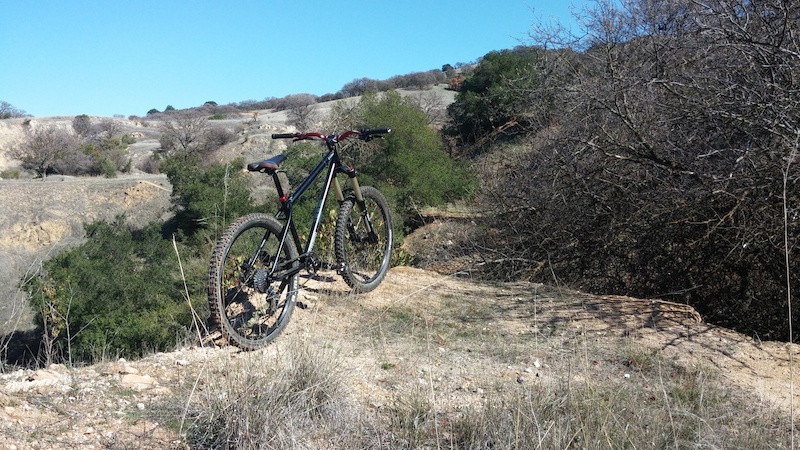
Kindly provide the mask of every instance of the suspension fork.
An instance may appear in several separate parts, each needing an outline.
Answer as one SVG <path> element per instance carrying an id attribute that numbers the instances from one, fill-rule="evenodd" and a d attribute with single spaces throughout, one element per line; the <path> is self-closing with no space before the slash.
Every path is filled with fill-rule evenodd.
<path id="1" fill-rule="evenodd" d="M 371 237 L 374 236 L 373 227 L 366 206 L 360 186 L 357 179 L 357 171 L 351 167 L 342 167 L 338 170 L 347 175 L 357 204 L 362 218 L 365 224 L 367 232 Z M 337 198 L 344 202 L 344 197 L 337 179 L 334 179 L 334 188 Z"/>

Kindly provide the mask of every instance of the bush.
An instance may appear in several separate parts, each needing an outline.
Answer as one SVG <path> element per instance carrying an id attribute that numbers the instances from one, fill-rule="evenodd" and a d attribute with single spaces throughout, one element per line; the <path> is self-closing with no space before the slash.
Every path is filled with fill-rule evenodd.
<path id="1" fill-rule="evenodd" d="M 11 149 L 10 156 L 21 161 L 23 168 L 33 170 L 44 179 L 49 173 L 70 171 L 72 167 L 82 167 L 83 163 L 80 152 L 78 151 L 79 141 L 76 136 L 53 125 L 45 126 L 33 126 L 29 123 L 25 128 L 25 139 L 18 145 Z"/>
<path id="2" fill-rule="evenodd" d="M 167 158 L 161 162 L 160 168 L 167 176 L 173 188 L 172 195 L 172 206 L 175 216 L 168 228 L 175 230 L 182 236 L 192 236 L 199 232 L 198 240 L 209 239 L 214 242 L 216 236 L 234 219 L 250 211 L 252 204 L 246 182 L 239 169 L 244 166 L 243 160 L 239 159 L 227 164 L 219 164 L 203 165 L 198 156 L 186 155 L 179 155 Z"/>
<path id="3" fill-rule="evenodd" d="M 159 225 L 153 224 L 141 230 L 130 230 L 119 217 L 114 223 L 96 222 L 85 227 L 88 240 L 85 244 L 57 255 L 43 264 L 43 275 L 28 286 L 38 318 L 45 328 L 45 343 L 51 346 L 46 356 L 72 362 L 91 362 L 107 356 L 141 357 L 145 352 L 171 349 L 192 323 L 191 312 L 181 294 L 183 290 L 176 258 L 170 241 L 162 239 Z"/>
<path id="4" fill-rule="evenodd" d="M 475 179 L 469 175 L 465 162 L 453 159 L 445 153 L 438 135 L 428 124 L 428 117 L 411 99 L 403 98 L 395 90 L 381 95 L 365 95 L 355 109 L 349 110 L 342 108 L 334 111 L 334 120 L 348 128 L 370 128 L 389 127 L 393 131 L 373 147 L 353 146 L 345 156 L 356 160 L 363 184 L 373 184 L 388 196 L 400 214 L 403 222 L 411 225 L 417 218 L 417 209 L 426 206 L 436 206 L 469 196 L 475 185 Z"/>
<path id="5" fill-rule="evenodd" d="M 7 169 L 1 172 L 0 173 L 0 179 L 19 179 L 20 177 L 20 171 L 16 169 Z"/>
<path id="6" fill-rule="evenodd" d="M 641 8 L 599 8 L 585 22 L 591 26 L 584 53 L 548 52 L 543 62 L 552 74 L 564 69 L 560 117 L 570 117 L 539 129 L 525 161 L 511 165 L 504 161 L 492 178 L 501 180 L 502 196 L 490 191 L 485 203 L 488 214 L 478 248 L 494 250 L 484 268 L 496 276 L 552 280 L 553 276 L 577 288 L 598 293 L 664 298 L 692 305 L 710 322 L 766 339 L 798 339 L 798 305 L 788 315 L 786 299 L 790 290 L 800 290 L 800 273 L 787 269 L 787 261 L 798 261 L 800 226 L 796 220 L 800 195 L 797 190 L 798 174 L 794 166 L 798 153 L 800 109 L 791 81 L 800 66 L 796 20 L 776 34 L 773 21 L 777 17 L 800 17 L 800 4 L 768 2 L 744 5 L 745 13 L 735 13 L 714 2 L 707 9 L 690 2 L 652 4 L 642 1 Z M 781 51 L 767 52 L 759 42 L 767 42 Z"/>
<path id="7" fill-rule="evenodd" d="M 185 287 L 201 312 L 206 310 L 206 273 L 210 248 L 223 227 L 232 219 L 249 211 L 251 205 L 248 191 L 238 169 L 244 163 L 237 161 L 232 165 L 201 165 L 196 158 L 185 155 L 166 159 L 163 165 L 173 187 L 173 206 L 177 214 L 168 224 L 153 223 L 141 230 L 127 228 L 122 217 L 112 223 L 98 222 L 86 226 L 87 241 L 81 246 L 59 254 L 43 264 L 41 275 L 26 286 L 45 331 L 45 353 L 49 359 L 62 359 L 72 362 L 90 362 L 108 355 L 138 357 L 149 351 L 171 349 L 188 331 L 193 324 L 192 315 L 184 297 Z M 181 277 L 171 238 L 176 235 L 186 279 Z"/>
<path id="8" fill-rule="evenodd" d="M 450 87 L 458 89 L 455 102 L 447 108 L 452 122 L 446 129 L 447 134 L 455 136 L 459 144 L 467 146 L 475 144 L 483 145 L 489 139 L 505 135 L 519 134 L 534 122 L 547 120 L 549 101 L 540 95 L 544 91 L 539 89 L 544 81 L 540 68 L 540 50 L 528 47 L 520 47 L 513 50 L 492 51 L 484 56 L 478 66 L 465 79 L 451 83 Z M 541 109 L 541 113 L 533 114 L 535 108 Z"/>
<path id="9" fill-rule="evenodd" d="M 89 166 L 82 170 L 91 175 L 103 175 L 109 178 L 115 177 L 118 172 L 126 172 L 130 170 L 131 160 L 128 155 L 127 148 L 134 140 L 127 135 L 103 138 L 98 141 L 83 144 L 82 151 L 90 159 L 86 164 Z M 79 168 L 75 167 L 71 170 L 77 174 Z"/>

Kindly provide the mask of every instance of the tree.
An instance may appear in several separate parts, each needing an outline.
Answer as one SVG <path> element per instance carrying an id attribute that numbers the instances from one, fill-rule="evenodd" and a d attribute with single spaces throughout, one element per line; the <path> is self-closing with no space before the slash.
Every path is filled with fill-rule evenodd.
<path id="1" fill-rule="evenodd" d="M 109 118 L 103 118 L 100 122 L 97 127 L 99 132 L 104 135 L 105 138 L 112 138 L 116 136 L 122 132 L 122 126 L 119 121 Z"/>
<path id="2" fill-rule="evenodd" d="M 163 149 L 169 152 L 175 151 L 186 154 L 190 154 L 203 153 L 207 148 L 205 145 L 205 139 L 210 130 L 210 126 L 205 115 L 195 112 L 187 112 L 175 112 L 164 120 L 161 126 L 161 130 L 162 134 L 160 140 Z"/>
<path id="3" fill-rule="evenodd" d="M 361 79 L 356 79 L 344 85 L 340 91 L 344 97 L 353 97 L 360 96 L 366 93 L 375 93 L 379 92 L 378 85 L 379 81 L 367 78 L 359 78 Z"/>
<path id="4" fill-rule="evenodd" d="M 543 82 L 543 75 L 540 69 L 540 50 L 528 47 L 521 47 L 513 50 L 494 51 L 485 55 L 476 69 L 459 84 L 450 84 L 458 89 L 455 102 L 448 107 L 451 123 L 447 130 L 448 134 L 456 137 L 461 145 L 485 144 L 488 140 L 506 134 L 518 133 L 532 125 L 548 121 L 549 100 L 543 95 L 546 91 L 539 89 Z M 531 105 L 537 105 L 536 109 L 531 109 Z"/>
<path id="5" fill-rule="evenodd" d="M 394 90 L 380 95 L 367 94 L 355 105 L 340 104 L 333 110 L 332 119 L 336 124 L 336 128 L 347 128 L 351 129 L 389 127 L 393 131 L 375 145 L 350 147 L 348 156 L 354 159 L 365 183 L 373 183 L 392 199 L 406 224 L 412 225 L 417 216 L 416 209 L 425 206 L 435 206 L 468 196 L 473 187 L 473 178 L 468 175 L 463 162 L 450 158 L 442 147 L 441 139 L 428 124 L 428 117 L 412 99 L 404 98 Z"/>
<path id="6" fill-rule="evenodd" d="M 294 126 L 299 130 L 303 131 L 307 131 L 311 129 L 316 121 L 318 116 L 316 108 L 316 97 L 310 94 L 297 94 L 288 96 L 284 99 L 287 116 L 287 125 Z"/>
<path id="7" fill-rule="evenodd" d="M 91 133 L 91 119 L 87 114 L 83 114 L 74 117 L 72 123 L 72 128 L 75 133 L 81 138 L 87 138 Z"/>
<path id="8" fill-rule="evenodd" d="M 74 135 L 53 125 L 46 126 L 30 126 L 25 128 L 25 137 L 23 142 L 12 148 L 10 153 L 12 157 L 21 161 L 24 168 L 33 170 L 44 180 L 48 174 L 69 158 L 77 153 L 78 141 Z"/>
<path id="9" fill-rule="evenodd" d="M 93 362 L 108 352 L 129 358 L 142 356 L 147 351 L 168 350 L 174 347 L 176 340 L 191 326 L 192 318 L 188 305 L 181 295 L 183 288 L 175 267 L 177 263 L 172 246 L 162 237 L 160 227 L 154 223 L 141 230 L 131 231 L 119 217 L 114 223 L 96 222 L 85 226 L 87 242 L 80 246 L 59 254 L 43 264 L 43 273 L 28 286 L 32 296 L 32 302 L 48 336 L 55 344 L 54 352 L 66 362 Z"/>
<path id="10" fill-rule="evenodd" d="M 168 158 L 162 163 L 162 170 L 167 176 L 172 186 L 172 203 L 175 214 L 172 227 L 183 235 L 192 236 L 203 230 L 209 229 L 217 233 L 221 232 L 231 221 L 249 211 L 252 204 L 246 180 L 238 168 L 243 167 L 245 163 L 241 160 L 236 160 L 229 164 L 203 164 L 198 155 L 186 154 L 179 154 Z"/>
<path id="11" fill-rule="evenodd" d="M 5 101 L 0 101 L 0 119 L 6 119 L 20 117 L 24 117 L 28 114 L 23 110 L 17 108 Z"/>
<path id="12" fill-rule="evenodd" d="M 499 168 L 505 195 L 486 198 L 496 220 L 485 225 L 499 237 L 481 245 L 507 257 L 491 265 L 494 273 L 541 279 L 554 275 L 564 282 L 588 291 L 670 299 L 691 304 L 712 322 L 771 339 L 787 339 L 786 288 L 800 289 L 800 274 L 789 272 L 786 261 L 798 261 L 800 224 L 790 219 L 800 211 L 799 177 L 794 167 L 800 134 L 800 100 L 796 95 L 796 76 L 800 61 L 800 4 L 775 0 L 748 2 L 717 0 L 711 2 L 631 0 L 621 3 L 601 1 L 584 19 L 586 40 L 572 50 L 553 50 L 540 54 L 548 77 L 543 86 L 559 111 L 549 116 L 554 120 L 536 128 L 529 155 L 522 163 Z M 548 274 L 530 269 L 549 265 Z M 552 89 L 551 80 L 558 80 L 561 89 Z"/>

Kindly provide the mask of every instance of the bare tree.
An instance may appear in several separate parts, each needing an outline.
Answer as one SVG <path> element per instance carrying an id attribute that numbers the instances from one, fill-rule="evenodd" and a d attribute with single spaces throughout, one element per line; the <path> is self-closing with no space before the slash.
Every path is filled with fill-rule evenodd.
<path id="1" fill-rule="evenodd" d="M 97 126 L 100 134 L 104 134 L 106 138 L 111 138 L 121 133 L 122 131 L 122 127 L 119 121 L 109 118 L 103 118 Z"/>
<path id="2" fill-rule="evenodd" d="M 789 163 L 800 143 L 800 101 L 797 78 L 800 61 L 800 3 L 775 0 L 744 2 L 737 0 L 600 0 L 583 18 L 586 39 L 577 42 L 570 36 L 547 35 L 548 42 L 577 43 L 571 49 L 545 52 L 544 70 L 558 85 L 540 85 L 552 94 L 553 120 L 533 129 L 532 148 L 525 164 L 499 166 L 498 179 L 507 180 L 503 196 L 487 198 L 487 207 L 497 209 L 490 227 L 501 238 L 481 246 L 507 257 L 491 266 L 495 274 L 544 278 L 543 264 L 562 281 L 587 290 L 642 296 L 659 296 L 690 303 L 713 322 L 772 339 L 787 339 L 784 303 L 787 287 L 784 251 L 793 262 L 800 258 L 800 223 L 783 219 L 800 214 L 800 177 Z M 800 274 L 794 273 L 788 283 L 794 291 L 800 288 Z"/>
<path id="3" fill-rule="evenodd" d="M 23 110 L 17 108 L 5 101 L 0 101 L 0 119 L 4 119 L 27 116 L 27 113 Z"/>
<path id="4" fill-rule="evenodd" d="M 188 111 L 186 112 L 174 112 L 168 117 L 164 121 L 161 126 L 161 130 L 162 134 L 160 140 L 163 149 L 168 152 L 175 151 L 188 154 L 201 153 L 206 149 L 205 143 L 206 137 L 210 131 L 210 126 L 205 115 L 195 112 Z"/>
<path id="5" fill-rule="evenodd" d="M 79 143 L 77 138 L 67 131 L 52 125 L 41 127 L 25 127 L 25 138 L 23 142 L 13 147 L 10 153 L 12 157 L 21 161 L 24 168 L 34 170 L 44 180 L 48 174 L 77 153 Z"/>
<path id="6" fill-rule="evenodd" d="M 287 125 L 295 126 L 299 130 L 306 131 L 313 127 L 318 118 L 316 107 L 316 97 L 310 94 L 296 94 L 285 97 L 287 117 Z"/>
<path id="7" fill-rule="evenodd" d="M 411 98 L 415 105 L 426 114 L 429 124 L 437 127 L 441 127 L 447 117 L 447 110 L 443 98 L 435 91 L 430 90 L 414 94 Z"/>

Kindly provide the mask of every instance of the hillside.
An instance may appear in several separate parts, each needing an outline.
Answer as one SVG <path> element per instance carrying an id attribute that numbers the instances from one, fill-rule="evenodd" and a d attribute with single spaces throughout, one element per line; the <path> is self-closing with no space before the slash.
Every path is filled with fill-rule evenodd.
<path id="1" fill-rule="evenodd" d="M 442 418 L 452 417 L 501 393 L 525 388 L 543 390 L 562 383 L 644 386 L 658 382 L 658 373 L 646 365 L 658 360 L 670 361 L 690 374 L 700 374 L 714 381 L 703 389 L 721 389 L 731 398 L 744 397 L 749 409 L 736 414 L 757 415 L 770 408 L 788 412 L 790 371 L 786 344 L 754 342 L 746 337 L 698 321 L 696 313 L 685 306 L 630 298 L 594 296 L 532 284 L 485 284 L 403 267 L 393 269 L 378 291 L 362 296 L 347 295 L 342 282 L 307 282 L 301 298 L 305 308 L 297 309 L 284 335 L 263 351 L 243 353 L 231 347 L 201 347 L 193 344 L 171 353 L 159 353 L 135 362 L 115 361 L 72 370 L 58 365 L 36 371 L 22 370 L 0 375 L 0 433 L 6 448 L 72 448 L 92 445 L 96 448 L 180 448 L 193 419 L 179 416 L 205 403 L 219 391 L 228 391 L 239 378 L 278 370 L 297 349 L 323 353 L 336 360 L 348 401 L 367 416 L 389 409 L 404 395 L 422 394 Z M 664 363 L 662 376 L 676 376 Z"/>
<path id="2" fill-rule="evenodd" d="M 55 365 L 38 370 L 3 367 L 0 378 L 0 448 L 200 448 L 198 433 L 250 426 L 258 437 L 257 413 L 242 409 L 290 376 L 301 382 L 321 373 L 325 378 L 299 392 L 320 394 L 339 412 L 312 414 L 308 423 L 275 416 L 281 436 L 274 448 L 389 448 L 399 440 L 414 448 L 432 448 L 444 442 L 454 443 L 464 418 L 498 402 L 508 411 L 510 399 L 527 399 L 517 420 L 536 424 L 534 434 L 543 448 L 558 448 L 572 442 L 570 424 L 558 423 L 558 415 L 583 424 L 577 430 L 616 431 L 649 439 L 653 448 L 658 436 L 676 436 L 675 448 L 699 441 L 710 447 L 788 448 L 791 412 L 800 399 L 794 391 L 794 365 L 799 346 L 758 340 L 705 323 L 691 307 L 657 300 L 594 295 L 533 283 L 488 283 L 451 275 L 463 267 L 452 261 L 437 266 L 439 272 L 406 267 L 393 267 L 384 283 L 372 293 L 353 297 L 334 273 L 322 273 L 315 280 L 305 278 L 300 302 L 284 334 L 262 352 L 240 352 L 235 348 L 189 337 L 175 352 L 153 354 L 139 361 L 122 361 L 109 354 L 106 361 L 86 368 Z M 84 222 L 124 215 L 133 225 L 168 215 L 170 187 L 166 177 L 136 171 L 114 179 L 52 176 L 45 181 L 26 179 L 0 181 L 0 350 L 14 336 L 10 333 L 33 326 L 16 282 L 59 248 L 81 242 Z M 241 131 L 220 157 L 259 158 L 282 149 L 268 135 L 284 128 L 282 112 L 260 111 L 255 121 L 251 113 L 213 123 Z M 159 145 L 155 125 L 116 118 L 138 141 L 128 150 L 137 161 Z M 409 238 L 407 248 L 436 253 L 436 240 L 444 239 L 450 215 L 444 214 Z M 0 149 L 21 136 L 19 119 L 0 121 Z M 564 406 L 571 399 L 603 417 L 572 416 L 575 405 Z M 687 422 L 700 437 L 676 439 Z M 609 438 L 593 447 L 614 448 L 616 444 L 638 445 Z M 16 165 L 0 150 L 0 172 Z M 33 118 L 69 126 L 71 118 Z M 364 428 L 357 438 L 345 433 Z"/>

